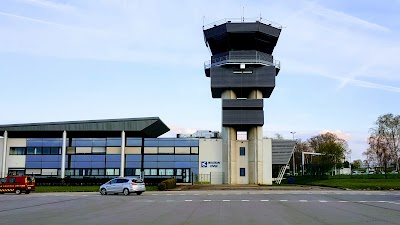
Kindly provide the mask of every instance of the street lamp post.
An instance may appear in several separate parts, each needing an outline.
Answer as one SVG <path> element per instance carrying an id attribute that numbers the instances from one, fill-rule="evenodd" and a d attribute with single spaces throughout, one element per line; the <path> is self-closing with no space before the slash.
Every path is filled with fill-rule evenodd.
<path id="1" fill-rule="evenodd" d="M 292 159 L 293 163 L 293 174 L 294 176 L 296 172 L 295 169 L 296 171 L 295 164 L 295 152 L 293 152 L 293 161 Z M 296 140 L 294 138 L 294 134 L 297 132 L 290 132 L 293 136 L 293 140 Z"/>

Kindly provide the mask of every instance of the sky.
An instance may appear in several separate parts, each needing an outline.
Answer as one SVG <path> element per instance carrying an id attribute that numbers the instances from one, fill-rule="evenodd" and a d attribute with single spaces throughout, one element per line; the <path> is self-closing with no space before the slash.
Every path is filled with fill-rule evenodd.
<path id="1" fill-rule="evenodd" d="M 265 123 L 263 128 L 264 136 L 272 137 L 277 133 L 288 139 L 300 139 L 304 141 L 313 136 L 330 131 L 347 141 L 352 152 L 348 160 L 363 159 L 362 153 L 368 146 L 367 139 L 370 131 L 379 115 L 388 113 L 399 114 L 400 108 L 400 22 L 400 0 L 381 1 L 365 0 L 339 0 L 309 1 L 301 0 L 259 1 L 231 0 L 215 1 L 87 0 L 0 0 L 0 88 L 2 95 L 0 106 L 0 124 L 148 117 L 159 117 L 171 130 L 162 137 L 173 137 L 178 133 L 193 133 L 197 130 L 221 131 L 221 100 L 211 98 L 210 81 L 204 74 L 204 62 L 210 59 L 210 52 L 204 43 L 202 26 L 225 18 L 263 18 L 283 25 L 280 38 L 273 54 L 281 63 L 281 70 L 276 79 L 276 87 L 270 98 L 264 100 Z"/>

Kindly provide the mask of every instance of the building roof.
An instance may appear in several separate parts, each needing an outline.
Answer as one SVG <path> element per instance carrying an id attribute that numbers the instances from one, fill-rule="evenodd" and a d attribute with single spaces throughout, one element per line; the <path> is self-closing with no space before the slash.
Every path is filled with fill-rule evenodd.
<path id="1" fill-rule="evenodd" d="M 0 134 L 7 130 L 8 134 L 8 137 L 20 138 L 37 137 L 61 137 L 63 131 L 66 131 L 68 137 L 121 137 L 121 131 L 125 131 L 126 136 L 135 137 L 157 137 L 171 130 L 157 117 L 149 117 L 147 118 L 132 118 L 116 119 L 94 120 L 55 122 L 33 123 L 20 124 L 0 125 Z"/>

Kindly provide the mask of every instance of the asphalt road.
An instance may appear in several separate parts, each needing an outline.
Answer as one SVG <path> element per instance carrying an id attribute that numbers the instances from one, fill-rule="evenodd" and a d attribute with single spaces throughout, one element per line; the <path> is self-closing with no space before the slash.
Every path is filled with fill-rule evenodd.
<path id="1" fill-rule="evenodd" d="M 289 191 L 172 191 L 170 192 L 145 192 L 142 196 L 132 195 L 128 196 L 118 195 L 112 195 L 102 196 L 97 193 L 33 193 L 26 195 L 5 194 L 0 196 L 0 224 L 140 224 L 202 224 L 341 224 L 400 224 L 400 192 L 396 191 Z"/>

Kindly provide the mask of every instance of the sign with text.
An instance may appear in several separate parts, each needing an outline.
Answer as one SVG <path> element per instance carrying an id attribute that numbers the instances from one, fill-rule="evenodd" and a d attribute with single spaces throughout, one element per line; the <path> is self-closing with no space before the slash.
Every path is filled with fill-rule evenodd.
<path id="1" fill-rule="evenodd" d="M 208 168 L 206 167 L 213 168 L 217 168 L 219 167 L 221 163 L 218 161 L 201 161 L 201 167 L 204 168 Z"/>

